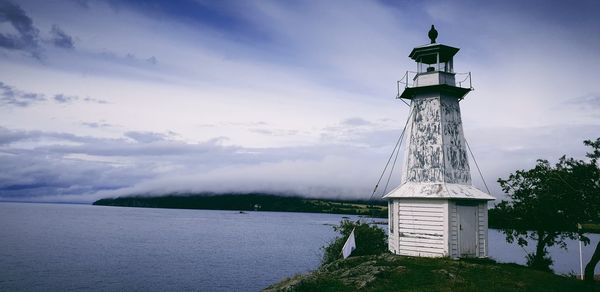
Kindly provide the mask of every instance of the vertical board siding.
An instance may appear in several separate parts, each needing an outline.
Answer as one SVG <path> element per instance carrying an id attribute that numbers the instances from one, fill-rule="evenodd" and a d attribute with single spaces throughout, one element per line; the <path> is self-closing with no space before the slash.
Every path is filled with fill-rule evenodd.
<path id="1" fill-rule="evenodd" d="M 434 257 L 447 256 L 454 258 L 461 258 L 460 249 L 459 219 L 457 201 L 410 199 L 392 200 L 391 209 L 393 220 L 393 233 L 389 233 L 389 251 L 400 255 Z M 475 257 L 487 257 L 488 249 L 488 231 L 487 202 L 482 202 L 476 205 L 476 244 Z"/>
<path id="2" fill-rule="evenodd" d="M 479 252 L 478 257 L 487 257 L 487 244 L 488 246 L 487 237 L 487 233 L 488 229 L 487 224 L 488 224 L 487 219 L 487 202 L 479 204 L 478 209 L 478 246 Z"/>
<path id="3" fill-rule="evenodd" d="M 393 253 L 397 253 L 398 245 L 398 240 L 397 235 L 398 233 L 397 220 L 396 211 L 398 203 L 396 201 L 392 200 L 391 199 L 390 204 L 389 217 L 390 215 L 389 224 L 390 230 L 388 240 L 389 240 L 388 245 L 388 249 Z"/>
<path id="4" fill-rule="evenodd" d="M 450 252 L 450 247 L 448 244 L 449 240 L 449 228 L 450 230 L 449 221 L 449 201 L 445 201 L 443 205 L 444 219 L 444 247 L 444 254 L 445 256 L 449 256 Z"/>
<path id="5" fill-rule="evenodd" d="M 449 202 L 449 214 L 450 220 L 449 224 L 450 226 L 449 239 L 450 251 L 449 253 L 451 258 L 456 258 L 459 256 L 458 243 L 458 222 L 457 207 L 454 202 Z"/>

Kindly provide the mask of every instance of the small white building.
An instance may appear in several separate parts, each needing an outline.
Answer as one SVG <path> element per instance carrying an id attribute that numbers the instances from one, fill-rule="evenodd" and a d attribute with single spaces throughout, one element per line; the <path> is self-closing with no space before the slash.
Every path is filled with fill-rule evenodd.
<path id="1" fill-rule="evenodd" d="M 467 257 L 486 257 L 488 251 L 487 202 L 495 199 L 472 185 L 466 145 L 462 127 L 459 103 L 472 88 L 470 82 L 470 73 L 464 74 L 455 73 L 453 69 L 453 57 L 460 49 L 436 43 L 437 32 L 433 26 L 429 34 L 432 43 L 412 49 L 409 57 L 417 62 L 417 72 L 408 72 L 405 76 L 405 87 L 399 98 L 411 99 L 411 107 L 406 130 L 404 134 L 405 150 L 402 172 L 401 185 L 384 196 L 389 202 L 389 250 L 395 254 L 414 256 L 439 257 L 447 256 L 452 258 Z"/>

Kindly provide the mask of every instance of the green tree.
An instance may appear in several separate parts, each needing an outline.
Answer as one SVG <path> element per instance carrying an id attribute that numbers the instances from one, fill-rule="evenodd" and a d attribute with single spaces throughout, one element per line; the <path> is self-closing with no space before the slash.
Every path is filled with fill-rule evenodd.
<path id="1" fill-rule="evenodd" d="M 509 176 L 507 180 L 501 179 L 497 180 L 505 193 L 506 192 L 510 200 L 500 202 L 496 207 L 496 213 L 506 221 L 501 228 L 509 243 L 515 242 L 521 246 L 527 246 L 530 240 L 536 242 L 536 247 L 534 251 L 527 254 L 527 264 L 533 268 L 550 271 L 552 261 L 547 252 L 547 247 L 557 245 L 562 248 L 566 247 L 565 238 L 575 239 L 579 236 L 564 218 L 568 216 L 563 209 L 559 188 L 564 186 L 558 183 L 557 169 L 545 160 L 538 160 L 536 166 L 529 170 L 519 170 Z"/>
<path id="2" fill-rule="evenodd" d="M 324 251 L 322 262 L 322 264 L 326 264 L 341 258 L 342 247 L 348 238 L 353 229 L 354 230 L 356 249 L 353 251 L 351 256 L 373 255 L 383 253 L 387 251 L 387 237 L 384 231 L 380 228 L 361 221 L 352 221 L 345 219 L 340 222 L 340 225 L 334 226 L 334 230 L 340 234 L 340 236 L 331 241 L 328 245 L 323 247 Z"/>
<path id="3" fill-rule="evenodd" d="M 573 210 L 574 216 L 580 216 L 574 219 L 582 223 L 587 222 L 600 224 L 600 167 L 599 163 L 600 155 L 600 138 L 597 138 L 595 141 L 589 140 L 584 141 L 584 144 L 592 148 L 591 152 L 587 152 L 588 161 L 570 159 L 565 161 L 571 176 L 571 183 L 573 186 L 573 191 L 578 193 L 581 199 L 580 204 L 583 204 L 582 208 Z M 594 253 L 585 268 L 584 279 L 587 281 L 593 281 L 595 268 L 600 260 L 600 242 L 598 242 Z"/>
<path id="4" fill-rule="evenodd" d="M 516 242 L 521 246 L 528 246 L 528 239 L 536 242 L 535 251 L 527 254 L 527 263 L 532 267 L 543 270 L 549 270 L 553 260 L 548 256 L 546 248 L 550 246 L 557 245 L 562 248 L 566 248 L 565 238 L 574 239 L 579 238 L 588 245 L 589 239 L 584 235 L 583 230 L 577 228 L 579 223 L 590 222 L 600 223 L 600 170 L 597 163 L 600 155 L 600 137 L 595 141 L 584 141 L 584 144 L 593 148 L 592 152 L 587 154 L 588 160 L 579 160 L 562 156 L 555 165 L 551 165 L 547 160 L 539 160 L 533 169 L 517 171 L 506 179 L 498 179 L 503 190 L 507 193 L 510 200 L 501 202 L 490 214 L 490 218 L 501 218 L 496 224 L 502 229 L 508 242 Z M 595 266 L 600 259 L 600 244 L 586 269 L 586 273 L 590 268 L 593 278 L 593 271 Z"/>
<path id="5" fill-rule="evenodd" d="M 592 223 L 596 224 L 600 223 L 600 168 L 598 162 L 600 155 L 600 137 L 594 141 L 589 140 L 584 141 L 584 145 L 591 147 L 591 152 L 586 153 L 587 160 L 580 160 L 572 158 L 561 157 L 556 166 L 556 170 L 563 185 L 562 202 L 565 212 L 568 216 L 565 220 L 571 225 L 577 226 L 581 223 Z M 600 260 L 600 241 L 596 247 L 594 254 L 586 266 L 584 277 L 586 280 L 593 281 L 595 267 Z M 587 245 L 590 241 L 584 236 L 585 229 L 577 229 L 578 234 Z"/>

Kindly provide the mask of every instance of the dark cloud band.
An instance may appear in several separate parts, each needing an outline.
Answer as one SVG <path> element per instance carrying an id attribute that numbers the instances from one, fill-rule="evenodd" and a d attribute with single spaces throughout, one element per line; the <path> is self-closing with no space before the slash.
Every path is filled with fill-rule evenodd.
<path id="1" fill-rule="evenodd" d="M 17 34 L 0 34 L 0 47 L 12 50 L 20 50 L 28 52 L 35 56 L 39 56 L 39 31 L 33 24 L 32 20 L 20 6 L 8 1 L 0 0 L 0 22 L 7 22 L 13 26 L 17 32 Z"/>

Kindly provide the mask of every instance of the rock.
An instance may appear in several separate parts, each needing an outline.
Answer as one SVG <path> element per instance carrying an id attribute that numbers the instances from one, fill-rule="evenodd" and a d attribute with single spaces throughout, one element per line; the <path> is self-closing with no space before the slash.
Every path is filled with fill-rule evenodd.
<path id="1" fill-rule="evenodd" d="M 377 276 L 383 272 L 391 271 L 396 272 L 405 272 L 407 267 L 394 265 L 392 263 L 398 260 L 398 257 L 388 254 L 384 254 L 376 256 L 352 257 L 347 259 L 335 261 L 322 267 L 310 274 L 306 275 L 299 275 L 285 280 L 267 288 L 263 291 L 292 291 L 297 287 L 303 283 L 313 281 L 319 278 L 326 278 L 335 279 L 339 281 L 344 285 L 351 287 L 357 290 L 363 289 L 373 282 L 377 280 Z"/>

